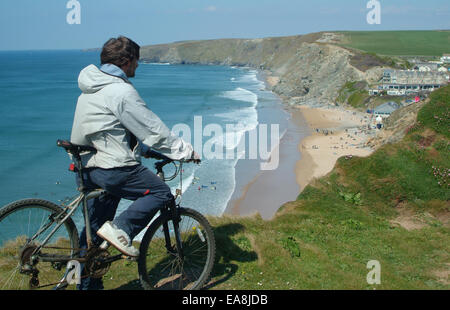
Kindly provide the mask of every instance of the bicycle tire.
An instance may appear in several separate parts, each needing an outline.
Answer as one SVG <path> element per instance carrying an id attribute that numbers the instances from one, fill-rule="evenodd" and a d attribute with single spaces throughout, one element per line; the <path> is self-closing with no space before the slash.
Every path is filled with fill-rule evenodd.
<path id="1" fill-rule="evenodd" d="M 179 212 L 181 220 L 180 223 L 181 235 L 183 247 L 184 259 L 180 259 L 179 253 L 173 249 L 171 253 L 166 249 L 163 228 L 164 223 L 169 223 L 169 227 L 172 227 L 170 234 L 170 238 L 172 246 L 176 246 L 175 235 L 173 231 L 172 215 L 166 214 L 159 217 L 152 223 L 144 235 L 140 247 L 140 255 L 138 259 L 138 269 L 140 281 L 143 288 L 149 290 L 158 289 L 169 290 L 174 289 L 178 290 L 182 289 L 191 290 L 201 289 L 209 278 L 214 264 L 215 256 L 215 243 L 214 234 L 211 226 L 204 216 L 194 210 L 180 207 Z"/>
<path id="2" fill-rule="evenodd" d="M 14 290 L 36 288 L 30 284 L 31 274 L 20 274 L 21 262 L 26 257 L 24 249 L 28 249 L 29 253 L 38 245 L 42 244 L 43 241 L 57 224 L 50 216 L 60 214 L 64 211 L 61 207 L 49 201 L 38 199 L 24 199 L 9 204 L 0 209 L 0 289 Z M 79 239 L 77 229 L 71 218 L 68 218 L 55 234 L 41 250 L 40 253 L 51 255 L 55 254 L 76 257 L 79 246 Z M 39 281 L 38 287 L 48 285 L 59 281 L 64 278 L 65 269 L 65 265 L 54 263 L 39 261 L 36 265 Z M 35 235 L 46 223 L 51 223 L 49 228 L 37 235 L 35 239 L 30 242 L 31 237 Z M 64 249 L 59 249 L 49 248 L 52 247 L 64 247 Z"/>

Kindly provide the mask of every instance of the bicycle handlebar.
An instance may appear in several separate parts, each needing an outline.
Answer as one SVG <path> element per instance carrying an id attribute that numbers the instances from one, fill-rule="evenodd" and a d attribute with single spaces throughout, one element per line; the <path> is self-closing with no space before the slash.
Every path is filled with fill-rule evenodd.
<path id="1" fill-rule="evenodd" d="M 152 158 L 158 160 L 154 165 L 155 170 L 156 168 L 157 175 L 165 181 L 169 181 L 172 180 L 180 173 L 182 164 L 184 163 L 188 163 L 193 162 L 197 164 L 200 164 L 201 160 L 200 159 L 178 160 L 174 160 L 160 153 L 150 149 L 145 155 L 147 155 L 144 157 Z M 176 169 L 174 174 L 170 177 L 169 178 L 165 178 L 165 177 L 163 169 L 167 164 L 173 163 L 175 162 L 179 162 L 180 166 L 175 165 Z"/>
<path id="2" fill-rule="evenodd" d="M 200 165 L 201 161 L 200 159 L 179 160 L 174 160 L 158 152 L 153 150 L 149 150 L 146 155 L 150 158 L 153 158 L 158 160 L 162 160 L 162 162 L 160 162 L 162 168 L 165 165 L 173 162 L 176 161 L 184 163 L 188 163 L 193 162 Z"/>

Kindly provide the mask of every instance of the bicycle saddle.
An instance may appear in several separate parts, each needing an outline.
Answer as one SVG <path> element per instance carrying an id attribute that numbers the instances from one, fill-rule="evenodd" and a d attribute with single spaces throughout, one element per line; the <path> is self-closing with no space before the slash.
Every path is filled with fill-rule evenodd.
<path id="1" fill-rule="evenodd" d="M 57 145 L 58 147 L 62 147 L 69 153 L 74 155 L 78 155 L 81 153 L 86 152 L 90 152 L 95 153 L 98 151 L 93 147 L 89 146 L 85 146 L 77 145 L 65 140 L 57 140 Z"/>

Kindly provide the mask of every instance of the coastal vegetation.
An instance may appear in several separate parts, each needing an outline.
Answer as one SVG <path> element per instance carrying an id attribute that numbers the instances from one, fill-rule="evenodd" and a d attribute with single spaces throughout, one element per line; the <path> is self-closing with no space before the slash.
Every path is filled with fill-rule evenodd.
<path id="1" fill-rule="evenodd" d="M 344 156 L 338 160 L 333 170 L 327 175 L 310 183 L 294 201 L 284 204 L 271 221 L 265 221 L 257 215 L 243 218 L 227 216 L 209 219 L 213 225 L 217 246 L 217 260 L 207 289 L 449 289 L 450 234 L 449 225 L 450 206 L 449 201 L 450 146 L 449 135 L 450 113 L 450 86 L 434 91 L 427 101 L 397 110 L 385 123 L 391 136 L 386 138 L 369 157 Z M 268 71 L 278 79 L 272 90 L 290 104 L 329 104 L 336 101 L 339 105 L 362 110 L 371 105 L 367 93 L 368 86 L 379 78 L 370 72 L 378 67 L 409 68 L 410 64 L 401 55 L 441 56 L 449 45 L 449 31 L 397 31 L 393 32 L 339 32 L 337 36 L 321 33 L 299 36 L 250 40 L 238 39 L 181 42 L 144 48 L 143 58 L 151 62 L 190 63 L 247 66 Z M 113 265 L 106 277 L 105 285 L 107 289 L 139 289 L 135 265 L 129 262 Z M 377 285 L 367 283 L 368 261 L 377 260 L 381 267 L 381 283 Z"/>
<path id="2" fill-rule="evenodd" d="M 277 82 L 271 85 L 271 90 L 282 98 L 287 104 L 317 106 L 348 105 L 353 108 L 364 109 L 370 105 L 370 99 L 367 93 L 370 87 L 380 80 L 384 69 L 410 69 L 414 67 L 410 61 L 412 56 L 421 60 L 428 59 L 436 59 L 449 51 L 447 50 L 450 45 L 450 31 L 356 31 L 354 32 L 323 32 L 284 37 L 272 37 L 260 39 L 228 39 L 197 41 L 186 41 L 143 47 L 141 57 L 142 61 L 178 64 L 206 64 L 236 66 L 245 66 L 257 69 L 273 77 Z M 359 88 L 352 92 L 348 91 L 348 83 L 365 82 L 367 87 Z"/>
<path id="3" fill-rule="evenodd" d="M 449 136 L 450 112 L 450 86 L 434 91 L 427 103 L 421 108 L 414 123 L 407 128 L 405 137 L 398 142 L 385 144 L 367 158 L 346 156 L 339 159 L 333 170 L 326 176 L 316 180 L 306 187 L 297 200 L 286 204 L 278 211 L 274 219 L 265 222 L 258 216 L 238 218 L 228 216 L 209 219 L 214 227 L 217 246 L 217 260 L 208 289 L 400 289 L 449 289 L 450 234 L 449 223 L 450 206 L 449 202 L 450 144 Z M 113 266 L 106 276 L 105 286 L 109 289 L 139 289 L 135 264 L 130 262 L 123 262 Z M 369 271 L 366 264 L 372 260 L 380 261 L 381 268 L 381 284 L 368 284 L 366 277 Z"/>
<path id="4" fill-rule="evenodd" d="M 353 82 L 347 82 L 340 90 L 337 99 L 338 104 L 343 104 L 347 103 L 351 106 L 355 108 L 365 108 L 366 104 L 370 97 L 367 90 L 367 84 L 365 81 Z"/>
<path id="5" fill-rule="evenodd" d="M 378 66 L 382 66 L 389 67 L 397 69 L 411 69 L 413 66 L 409 61 L 401 57 L 395 56 L 381 56 L 373 52 L 356 51 L 352 48 L 353 54 L 350 59 L 350 63 L 356 68 L 364 72 L 371 68 Z"/>
<path id="6" fill-rule="evenodd" d="M 266 222 L 258 215 L 247 217 L 208 217 L 214 228 L 217 252 L 215 266 L 207 289 L 388 289 L 450 289 L 450 230 L 449 226 L 450 198 L 449 178 L 450 174 L 450 85 L 432 93 L 427 101 L 397 110 L 386 122 L 386 128 L 395 132 L 395 139 L 382 141 L 370 157 L 344 156 L 339 159 L 331 172 L 307 185 L 296 200 L 283 205 L 272 220 Z M 367 88 L 374 79 L 367 78 L 375 67 L 409 67 L 408 63 L 397 56 L 408 55 L 441 56 L 449 45 L 449 31 L 397 32 L 339 32 L 344 36 L 328 43 L 319 42 L 324 33 L 278 38 L 187 41 L 142 48 L 142 60 L 150 62 L 169 62 L 175 64 L 208 64 L 246 66 L 268 71 L 278 79 L 272 90 L 290 104 L 324 105 L 337 103 L 348 108 L 363 110 L 369 105 Z M 105 289 L 141 289 L 138 278 L 136 263 L 124 260 L 113 264 L 104 279 Z M 368 262 L 376 259 L 381 265 L 381 284 L 367 283 Z M 404 114 L 411 114 L 415 117 L 404 121 Z M 118 252 L 111 248 L 111 255 Z"/>
<path id="7" fill-rule="evenodd" d="M 448 48 L 450 45 L 450 30 L 443 30 L 441 31 L 361 31 L 341 32 L 345 37 L 340 44 L 343 46 L 357 49 L 363 51 L 373 53 L 380 55 L 411 56 L 440 56 L 449 52 Z"/>

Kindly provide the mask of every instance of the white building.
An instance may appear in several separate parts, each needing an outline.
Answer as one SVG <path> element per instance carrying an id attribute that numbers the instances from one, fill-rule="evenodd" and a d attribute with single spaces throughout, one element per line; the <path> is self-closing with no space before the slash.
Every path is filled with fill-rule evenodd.
<path id="1" fill-rule="evenodd" d="M 444 63 L 450 63 L 450 54 L 445 54 L 441 57 L 441 61 Z"/>
<path id="2" fill-rule="evenodd" d="M 436 72 L 429 72 L 397 70 L 388 69 L 384 71 L 382 82 L 382 89 L 387 91 L 387 94 L 395 96 L 413 94 L 422 91 L 431 92 L 447 84 L 449 80 L 445 74 Z"/>
<path id="3" fill-rule="evenodd" d="M 421 72 L 428 72 L 437 71 L 438 69 L 438 64 L 429 62 L 431 63 L 417 63 L 415 67 L 414 65 L 414 70 L 417 70 Z"/>

